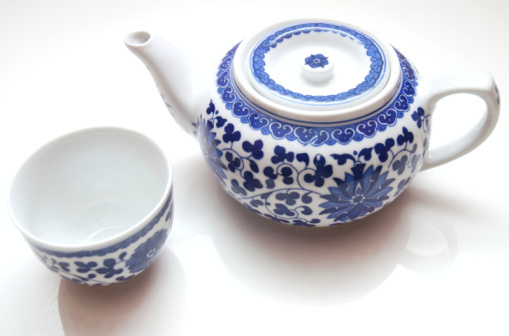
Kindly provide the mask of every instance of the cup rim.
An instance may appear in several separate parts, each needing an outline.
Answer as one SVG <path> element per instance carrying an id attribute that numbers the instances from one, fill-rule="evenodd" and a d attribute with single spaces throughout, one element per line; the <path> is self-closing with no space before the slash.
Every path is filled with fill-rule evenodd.
<path id="1" fill-rule="evenodd" d="M 173 169 L 170 161 L 167 155 L 160 145 L 152 138 L 143 133 L 128 128 L 108 126 L 96 126 L 72 131 L 58 136 L 39 147 L 35 150 L 21 163 L 11 179 L 7 197 L 7 205 L 11 220 L 24 237 L 31 245 L 48 250 L 64 253 L 73 253 L 83 251 L 87 251 L 100 250 L 106 247 L 125 240 L 145 227 L 154 215 L 158 213 L 165 205 L 172 191 L 173 183 Z M 163 191 L 157 203 L 144 217 L 121 232 L 108 238 L 94 242 L 77 245 L 76 246 L 59 244 L 48 242 L 33 234 L 23 226 L 16 215 L 12 205 L 12 195 L 15 188 L 16 181 L 22 169 L 33 159 L 40 153 L 46 149 L 66 139 L 88 133 L 94 133 L 96 132 L 115 132 L 135 135 L 147 141 L 156 151 L 165 164 L 167 172 L 166 183 Z"/>

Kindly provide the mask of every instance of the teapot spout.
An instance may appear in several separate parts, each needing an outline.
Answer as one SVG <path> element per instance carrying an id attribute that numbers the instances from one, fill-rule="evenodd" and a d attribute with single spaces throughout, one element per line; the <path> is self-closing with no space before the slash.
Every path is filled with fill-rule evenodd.
<path id="1" fill-rule="evenodd" d="M 201 86 L 196 75 L 197 71 L 189 58 L 174 46 L 157 36 L 144 31 L 138 31 L 130 34 L 126 36 L 125 43 L 128 49 L 141 59 L 151 74 L 166 106 L 179 125 L 190 134 L 194 134 L 194 128 L 193 124 L 196 123 L 199 112 L 200 90 Z"/>

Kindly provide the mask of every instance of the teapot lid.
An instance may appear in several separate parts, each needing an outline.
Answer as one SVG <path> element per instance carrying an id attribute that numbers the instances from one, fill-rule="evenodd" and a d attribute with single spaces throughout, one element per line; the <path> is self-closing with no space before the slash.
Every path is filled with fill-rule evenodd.
<path id="1" fill-rule="evenodd" d="M 243 42 L 238 49 L 242 51 L 235 56 L 234 67 L 235 77 L 242 91 L 251 92 L 255 103 L 259 101 L 272 105 L 266 108 L 272 112 L 275 105 L 280 109 L 303 111 L 350 111 L 369 102 L 387 88 L 391 73 L 391 60 L 395 51 L 380 39 L 354 26 L 334 21 L 306 21 L 292 21 L 270 27 Z"/>

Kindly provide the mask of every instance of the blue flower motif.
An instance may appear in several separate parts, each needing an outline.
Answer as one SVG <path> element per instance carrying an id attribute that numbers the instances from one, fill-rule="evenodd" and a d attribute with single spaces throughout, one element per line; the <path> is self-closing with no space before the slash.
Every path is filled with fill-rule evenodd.
<path id="1" fill-rule="evenodd" d="M 397 138 L 397 142 L 400 146 L 404 144 L 405 142 L 412 143 L 414 139 L 414 136 L 412 132 L 408 131 L 409 130 L 405 127 L 403 127 L 403 134 L 398 136 Z"/>
<path id="2" fill-rule="evenodd" d="M 276 194 L 276 199 L 280 200 L 281 201 L 285 201 L 285 204 L 291 206 L 296 204 L 296 202 L 300 197 L 299 193 L 295 192 L 290 192 L 286 193 L 280 193 Z"/>
<path id="3" fill-rule="evenodd" d="M 241 159 L 237 157 L 234 157 L 232 153 L 231 152 L 227 152 L 225 155 L 225 157 L 228 162 L 228 168 L 231 172 L 235 172 L 241 165 Z"/>
<path id="4" fill-rule="evenodd" d="M 263 187 L 262 183 L 257 179 L 255 178 L 254 177 L 253 173 L 249 171 L 246 171 L 244 175 L 245 182 L 243 184 L 244 188 L 252 192 L 256 190 L 257 189 L 262 189 Z"/>
<path id="5" fill-rule="evenodd" d="M 419 106 L 417 110 L 413 112 L 411 116 L 413 120 L 417 122 L 418 129 L 419 128 L 421 128 L 423 123 L 425 112 L 423 108 Z"/>
<path id="6" fill-rule="evenodd" d="M 311 68 L 315 68 L 319 67 L 324 68 L 325 65 L 329 64 L 328 57 L 326 57 L 322 54 L 318 54 L 314 55 L 311 55 L 305 59 L 305 64 L 311 67 Z"/>
<path id="7" fill-rule="evenodd" d="M 385 162 L 388 158 L 388 154 L 391 150 L 391 148 L 395 145 L 395 141 L 391 138 L 390 138 L 385 141 L 385 144 L 379 143 L 375 145 L 374 149 L 376 153 L 378 155 L 381 162 Z"/>
<path id="8" fill-rule="evenodd" d="M 138 246 L 133 254 L 130 259 L 126 262 L 126 266 L 131 273 L 136 273 L 141 271 L 148 267 L 155 259 L 161 250 L 165 243 L 168 233 L 166 229 L 164 229 L 157 232 L 145 242 Z"/>
<path id="9" fill-rule="evenodd" d="M 326 165 L 326 159 L 321 155 L 317 155 L 314 159 L 314 163 L 316 167 L 314 174 L 307 174 L 304 176 L 304 180 L 309 183 L 314 183 L 316 187 L 322 187 L 324 184 L 325 178 L 328 178 L 332 176 L 332 165 Z"/>
<path id="10" fill-rule="evenodd" d="M 366 215 L 373 212 L 384 204 L 382 202 L 390 198 L 386 195 L 393 189 L 391 186 L 395 179 L 387 179 L 388 172 L 381 174 L 382 166 L 379 166 L 375 169 L 371 166 L 365 170 L 365 164 L 358 164 L 352 168 L 352 174 L 346 173 L 344 180 L 337 178 L 333 178 L 338 187 L 329 187 L 330 195 L 323 195 L 320 197 L 328 201 L 319 205 L 325 209 L 319 214 L 329 214 L 327 218 L 334 218 L 335 221 L 342 222 L 348 222 Z"/>
<path id="11" fill-rule="evenodd" d="M 223 141 L 226 143 L 230 142 L 232 143 L 241 139 L 241 134 L 239 131 L 235 131 L 234 125 L 230 123 L 223 129 L 225 130 L 225 134 L 223 136 Z"/>
<path id="12" fill-rule="evenodd" d="M 264 154 L 262 150 L 263 146 L 263 142 L 261 140 L 257 140 L 252 144 L 248 141 L 244 141 L 242 147 L 245 151 L 252 154 L 252 157 L 258 160 L 262 158 L 263 158 Z"/>
<path id="13" fill-rule="evenodd" d="M 216 116 L 216 127 L 219 128 L 223 127 L 227 120 L 223 118 L 220 116 Z"/>
<path id="14" fill-rule="evenodd" d="M 271 159 L 272 163 L 277 164 L 285 161 L 286 160 L 289 162 L 293 162 L 294 158 L 294 154 L 295 153 L 291 152 L 286 153 L 286 149 L 285 148 L 280 146 L 276 146 L 274 150 L 274 154 L 275 154 Z"/>
<path id="15" fill-rule="evenodd" d="M 288 207 L 287 206 L 283 204 L 277 203 L 275 206 L 274 213 L 278 215 L 287 216 L 294 216 L 295 214 L 292 210 L 288 209 Z M 279 220 L 277 217 L 276 220 Z"/>
<path id="16" fill-rule="evenodd" d="M 408 163 L 408 157 L 407 155 L 403 155 L 400 160 L 396 160 L 393 164 L 393 170 L 398 172 L 398 176 L 399 175 L 403 174 Z"/>
<path id="17" fill-rule="evenodd" d="M 105 279 L 106 278 L 110 278 L 114 276 L 123 272 L 123 268 L 115 269 L 116 264 L 116 260 L 112 258 L 108 258 L 103 261 L 103 263 L 104 267 L 99 268 L 95 271 L 100 274 L 104 274 Z"/>
<path id="18" fill-rule="evenodd" d="M 213 104 L 212 100 L 211 100 L 207 109 L 206 108 L 206 113 L 209 114 L 213 114 L 217 113 L 217 111 L 215 107 L 215 104 Z"/>

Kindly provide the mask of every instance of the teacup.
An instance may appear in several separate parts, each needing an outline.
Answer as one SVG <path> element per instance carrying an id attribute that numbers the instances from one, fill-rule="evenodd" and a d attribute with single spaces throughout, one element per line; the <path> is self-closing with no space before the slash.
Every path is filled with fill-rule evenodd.
<path id="1" fill-rule="evenodd" d="M 143 135 L 131 130 L 105 127 L 81 130 L 59 137 L 36 151 L 22 166 L 13 181 L 9 196 L 9 208 L 13 220 L 34 252 L 47 267 L 64 278 L 87 285 L 108 285 L 129 279 L 146 269 L 156 258 L 164 246 L 173 221 L 172 170 L 165 154 L 155 142 Z"/>

